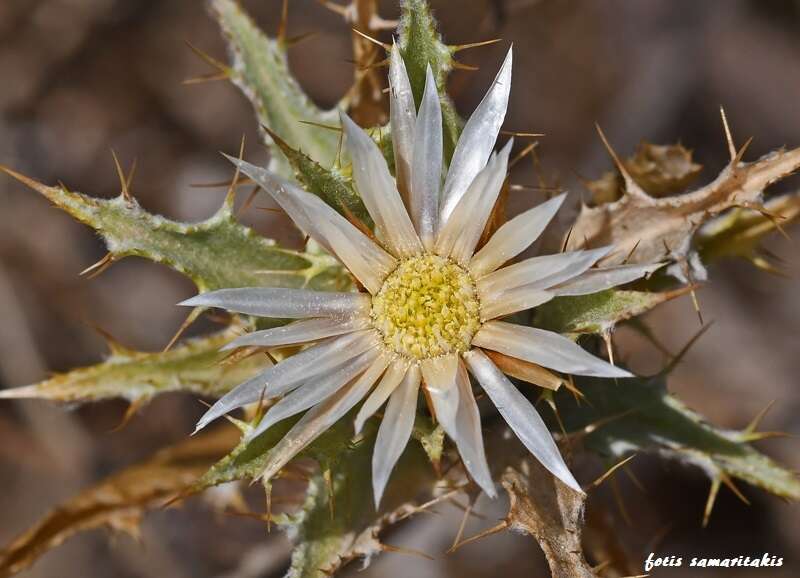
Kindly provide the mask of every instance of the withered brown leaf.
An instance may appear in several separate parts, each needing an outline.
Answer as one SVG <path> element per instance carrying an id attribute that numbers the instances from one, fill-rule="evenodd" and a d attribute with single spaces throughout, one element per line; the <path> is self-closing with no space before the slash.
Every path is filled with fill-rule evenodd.
<path id="1" fill-rule="evenodd" d="M 703 166 L 693 161 L 692 152 L 680 144 L 662 145 L 642 141 L 637 148 L 635 154 L 623 160 L 623 164 L 635 182 L 648 194 L 653 197 L 663 197 L 681 192 L 697 177 Z M 599 178 L 585 183 L 592 193 L 595 205 L 612 202 L 619 199 L 624 193 L 624 180 L 618 171 L 608 171 Z"/>
<path id="2" fill-rule="evenodd" d="M 613 244 L 614 250 L 599 263 L 605 267 L 622 263 L 650 263 L 670 259 L 681 263 L 690 256 L 692 237 L 699 227 L 711 218 L 730 208 L 740 206 L 759 206 L 764 190 L 771 184 L 789 175 L 800 168 L 800 149 L 778 150 L 749 163 L 741 162 L 737 155 L 716 179 L 707 185 L 688 193 L 660 198 L 651 197 L 627 174 L 625 194 L 617 201 L 595 207 L 583 206 L 569 237 L 566 248 L 571 250 Z"/>
<path id="3" fill-rule="evenodd" d="M 58 546 L 78 532 L 103 527 L 137 536 L 141 517 L 146 510 L 163 506 L 169 500 L 188 491 L 202 474 L 238 442 L 239 432 L 234 428 L 221 428 L 210 433 L 192 438 L 156 453 L 151 459 L 126 469 L 85 490 L 54 509 L 35 525 L 16 538 L 9 546 L 0 551 L 0 578 L 9 577 L 29 567 L 48 550 Z"/>
<path id="4" fill-rule="evenodd" d="M 553 578 L 598 578 L 585 559 L 581 544 L 581 531 L 584 505 L 586 496 L 571 489 L 556 479 L 535 460 L 526 460 L 521 468 L 508 467 L 502 476 L 501 482 L 509 497 L 509 512 L 506 518 L 509 529 L 533 536 L 540 544 L 549 565 Z"/>

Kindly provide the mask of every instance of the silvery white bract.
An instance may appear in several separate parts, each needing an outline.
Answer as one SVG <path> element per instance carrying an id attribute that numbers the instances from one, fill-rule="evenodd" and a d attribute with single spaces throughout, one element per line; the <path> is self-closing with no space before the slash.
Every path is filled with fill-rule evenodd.
<path id="1" fill-rule="evenodd" d="M 492 153 L 508 105 L 513 53 L 508 53 L 490 89 L 465 126 L 443 180 L 442 114 L 437 87 L 429 69 L 419 111 L 415 105 L 405 66 L 397 48 L 392 47 L 390 65 L 390 114 L 396 171 L 394 178 L 374 140 L 342 113 L 341 119 L 356 186 L 376 226 L 372 239 L 314 195 L 264 169 L 231 157 L 231 161 L 269 193 L 301 229 L 342 262 L 366 291 L 346 293 L 270 288 L 229 289 L 198 295 L 182 305 L 216 307 L 256 316 L 299 319 L 285 326 L 244 335 L 227 347 L 309 345 L 304 350 L 270 367 L 221 398 L 201 419 L 197 429 L 233 410 L 266 398 L 278 398 L 249 436 L 257 436 L 280 420 L 306 412 L 272 451 L 262 477 L 269 479 L 313 440 L 363 400 L 354 422 L 356 431 L 385 404 L 373 456 L 374 502 L 379 502 L 391 472 L 410 438 L 417 409 L 419 388 L 424 384 L 439 422 L 456 445 L 470 475 L 491 498 L 497 495 L 484 452 L 479 414 L 467 371 L 472 374 L 524 445 L 552 474 L 577 491 L 581 491 L 539 414 L 490 358 L 502 354 L 545 372 L 545 368 L 571 374 L 623 378 L 631 374 L 592 355 L 562 335 L 498 320 L 504 316 L 542 304 L 556 296 L 589 294 L 635 280 L 653 271 L 657 266 L 624 266 L 605 269 L 592 268 L 609 248 L 542 256 L 503 266 L 535 242 L 565 200 L 562 194 L 505 222 L 479 251 L 475 250 L 506 177 L 511 142 L 498 153 Z"/>

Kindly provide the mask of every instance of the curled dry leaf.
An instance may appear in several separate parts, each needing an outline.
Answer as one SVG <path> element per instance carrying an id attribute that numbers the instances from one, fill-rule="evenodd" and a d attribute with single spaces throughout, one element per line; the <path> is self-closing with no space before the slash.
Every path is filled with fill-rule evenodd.
<path id="1" fill-rule="evenodd" d="M 615 249 L 599 263 L 604 266 L 620 264 L 624 262 L 640 264 L 657 262 L 668 259 L 683 263 L 691 254 L 691 244 L 694 234 L 701 225 L 713 217 L 732 207 L 757 205 L 761 202 L 763 191 L 771 184 L 791 174 L 800 167 L 800 148 L 787 151 L 782 150 L 771 153 L 751 163 L 741 162 L 738 157 L 732 160 L 714 181 L 692 192 L 661 198 L 650 196 L 626 173 L 626 191 L 618 201 L 594 207 L 583 206 L 568 239 L 567 250 L 613 245 Z M 695 263 L 695 278 L 703 279 L 704 271 L 699 263 Z M 679 269 L 672 272 L 681 277 Z"/>
<path id="2" fill-rule="evenodd" d="M 161 507 L 171 499 L 186 492 L 209 467 L 236 444 L 239 432 L 232 428 L 221 428 L 214 432 L 192 438 L 175 446 L 158 452 L 152 459 L 124 470 L 87 489 L 54 509 L 34 526 L 19 536 L 6 548 L 0 551 L 0 578 L 11 576 L 29 567 L 42 555 L 79 532 L 104 527 L 138 536 L 140 518 L 146 510 Z"/>
<path id="3" fill-rule="evenodd" d="M 660 145 L 643 142 L 637 147 L 636 153 L 623 161 L 626 169 L 637 184 L 652 197 L 661 197 L 681 192 L 697 177 L 702 169 L 702 165 L 694 162 L 692 158 L 692 152 L 681 145 Z M 595 206 L 612 202 L 624 196 L 624 180 L 618 171 L 608 171 L 599 178 L 585 183 L 592 193 Z"/>

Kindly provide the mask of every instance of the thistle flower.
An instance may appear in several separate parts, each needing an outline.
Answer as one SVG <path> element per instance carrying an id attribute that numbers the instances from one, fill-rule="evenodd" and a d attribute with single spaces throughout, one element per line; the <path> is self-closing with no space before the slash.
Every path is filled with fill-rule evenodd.
<path id="1" fill-rule="evenodd" d="M 430 66 L 420 107 L 417 112 L 405 66 L 397 48 L 392 48 L 390 63 L 390 117 L 396 169 L 396 180 L 375 142 L 345 114 L 340 115 L 357 188 L 376 226 L 373 239 L 314 195 L 264 169 L 230 157 L 231 161 L 269 193 L 301 229 L 342 262 L 365 291 L 340 293 L 278 288 L 225 289 L 192 297 L 182 305 L 217 307 L 254 316 L 299 319 L 285 326 L 251 333 L 234 340 L 227 348 L 250 346 L 271 347 L 310 344 L 307 348 L 271 366 L 222 397 L 200 420 L 197 429 L 235 409 L 265 399 L 278 398 L 248 436 L 256 437 L 281 420 L 306 412 L 270 453 L 263 477 L 268 480 L 314 439 L 364 400 L 355 418 L 355 432 L 386 402 L 374 449 L 372 475 L 375 503 L 379 502 L 391 472 L 411 436 L 420 386 L 424 383 L 438 421 L 455 444 L 470 475 L 491 498 L 497 495 L 484 452 L 479 413 L 467 371 L 475 378 L 525 447 L 553 474 L 575 490 L 581 491 L 538 412 L 497 366 L 523 368 L 530 381 L 558 383 L 560 379 L 545 368 L 566 373 L 604 377 L 631 377 L 629 373 L 592 355 L 566 337 L 537 328 L 500 321 L 502 317 L 543 304 L 556 296 L 589 294 L 637 279 L 655 269 L 652 265 L 591 269 L 611 248 L 539 256 L 504 266 L 535 241 L 563 203 L 563 194 L 508 220 L 477 253 L 477 245 L 506 177 L 511 141 L 498 153 L 492 153 L 508 105 L 513 51 L 508 53 L 496 79 L 463 130 L 442 185 L 443 160 L 441 107 Z"/>

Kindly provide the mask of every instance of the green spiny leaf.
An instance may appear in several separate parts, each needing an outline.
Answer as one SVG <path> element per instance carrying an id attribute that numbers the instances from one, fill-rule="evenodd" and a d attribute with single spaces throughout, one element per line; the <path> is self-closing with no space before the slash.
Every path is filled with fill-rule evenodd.
<path id="1" fill-rule="evenodd" d="M 402 5 L 402 17 L 398 29 L 400 50 L 405 63 L 417 106 L 420 104 L 424 90 L 427 66 L 430 64 L 439 91 L 443 93 L 447 76 L 452 69 L 453 63 L 451 50 L 443 43 L 427 1 L 423 0 L 406 0 Z"/>
<path id="2" fill-rule="evenodd" d="M 318 108 L 303 91 L 289 70 L 285 44 L 279 40 L 268 38 L 234 0 L 213 0 L 211 4 L 213 14 L 219 23 L 228 42 L 232 61 L 231 79 L 253 104 L 260 123 L 281 137 L 292 147 L 303 151 L 323 166 L 332 166 L 337 154 L 339 136 L 337 132 L 309 124 L 314 123 L 339 127 L 339 119 L 335 110 L 325 111 Z M 274 148 L 272 169 L 287 178 L 292 176 L 291 168 L 284 157 Z"/>
<path id="3" fill-rule="evenodd" d="M 372 227 L 372 220 L 360 197 L 353 188 L 352 179 L 335 169 L 327 169 L 299 150 L 292 148 L 287 142 L 271 131 L 267 130 L 274 142 L 291 164 L 297 179 L 308 191 L 315 194 L 345 217 L 354 217 L 369 227 Z"/>
<path id="4" fill-rule="evenodd" d="M 247 379 L 264 366 L 264 359 L 258 355 L 233 363 L 222 363 L 226 354 L 218 349 L 239 333 L 234 328 L 211 336 L 187 340 L 169 351 L 153 353 L 133 351 L 112 343 L 110 356 L 101 363 L 59 374 L 37 384 L 0 391 L 0 398 L 36 398 L 68 403 L 96 401 L 113 398 L 123 398 L 138 405 L 158 394 L 175 391 L 186 391 L 205 396 L 218 396 L 228 391 L 241 382 Z"/>
<path id="5" fill-rule="evenodd" d="M 771 199 L 762 207 L 763 213 L 755 209 L 737 208 L 707 223 L 697 234 L 695 243 L 704 262 L 733 257 L 745 258 L 758 267 L 770 271 L 778 271 L 769 253 L 760 246 L 767 235 L 794 222 L 800 215 L 800 193 L 796 192 Z"/>
<path id="6" fill-rule="evenodd" d="M 249 479 L 254 480 L 259 478 L 265 468 L 269 452 L 297 421 L 299 415 L 280 422 L 249 442 L 242 442 L 227 456 L 215 465 L 198 483 L 197 490 L 235 480 Z M 354 437 L 353 428 L 353 417 L 352 412 L 326 431 L 298 455 L 309 457 L 328 467 L 333 467 L 344 459 L 353 448 L 364 443 L 372 444 L 379 423 L 377 419 L 368 420 L 361 435 Z M 421 442 L 417 449 L 430 445 L 426 452 L 435 451 L 441 456 L 443 437 L 428 418 L 417 417 L 412 437 Z M 255 424 L 239 423 L 239 427 L 247 434 Z"/>
<path id="7" fill-rule="evenodd" d="M 687 290 L 682 288 L 674 291 L 652 292 L 612 289 L 588 295 L 579 296 L 559 297 L 552 300 L 536 309 L 536 325 L 560 333 L 602 333 L 611 330 L 617 323 L 642 314 L 662 303 L 684 294 Z"/>
<path id="8" fill-rule="evenodd" d="M 4 171 L 40 193 L 77 220 L 96 230 L 107 244 L 112 262 L 127 256 L 139 256 L 168 266 L 182 273 L 194 281 L 200 292 L 230 287 L 265 286 L 297 288 L 309 285 L 317 275 L 335 269 L 339 271 L 339 265 L 333 258 L 322 255 L 315 255 L 278 248 L 273 241 L 259 236 L 251 229 L 237 222 L 227 201 L 215 215 L 203 222 L 190 224 L 176 222 L 144 211 L 135 200 L 121 196 L 111 199 L 100 199 L 69 191 L 64 186 L 50 187 L 0 166 Z M 344 286 L 348 283 L 344 275 L 335 275 Z"/>
<path id="9" fill-rule="evenodd" d="M 583 438 L 586 447 L 606 457 L 616 459 L 637 451 L 656 452 L 699 467 L 714 480 L 725 476 L 738 478 L 779 496 L 795 500 L 800 499 L 800 482 L 796 475 L 762 454 L 745 442 L 749 433 L 721 429 L 707 423 L 667 391 L 664 377 L 659 376 L 649 379 L 625 379 L 617 381 L 582 377 L 577 384 L 587 400 L 579 402 L 568 392 L 558 392 L 556 397 L 560 413 L 567 432 L 579 432 L 591 424 L 595 428 Z"/>
<path id="10" fill-rule="evenodd" d="M 258 478 L 264 469 L 268 452 L 289 430 L 300 417 L 294 417 L 280 422 L 250 442 L 240 441 L 233 451 L 211 467 L 195 484 L 195 491 L 201 491 L 210 487 L 237 480 L 254 480 Z M 237 423 L 246 434 L 253 428 L 247 423 Z"/>
<path id="11" fill-rule="evenodd" d="M 429 460 L 437 469 L 441 460 L 444 443 L 444 431 L 441 425 L 434 424 L 432 420 L 425 415 L 417 414 L 412 432 L 412 436 L 419 441 Z"/>
<path id="12" fill-rule="evenodd" d="M 345 445 L 340 445 L 352 431 L 352 421 L 344 420 L 334 428 L 344 426 L 344 434 L 335 445 L 321 453 L 319 444 L 314 451 L 323 471 L 312 478 L 305 503 L 300 513 L 287 519 L 283 525 L 296 540 L 297 546 L 293 551 L 291 567 L 286 578 L 326 578 L 350 560 L 360 557 L 368 560 L 382 550 L 378 535 L 383 528 L 395 522 L 400 517 L 413 511 L 420 498 L 427 499 L 434 482 L 431 469 L 419 445 L 410 443 L 394 470 L 379 512 L 375 511 L 372 498 L 371 462 L 377 428 L 375 420 L 368 422 L 361 438 Z M 328 441 L 336 440 L 332 434 Z"/>
<path id="13" fill-rule="evenodd" d="M 400 514 L 413 512 L 417 498 L 427 499 L 434 482 L 432 470 L 420 445 L 410 443 L 393 472 L 379 512 L 374 509 L 370 474 L 372 454 L 379 421 L 367 420 L 361 435 L 353 437 L 352 414 L 336 423 L 301 453 L 301 457 L 309 457 L 320 463 L 320 472 L 311 478 L 305 504 L 297 514 L 278 517 L 276 521 L 285 528 L 297 543 L 293 553 L 289 576 L 297 578 L 322 578 L 353 558 L 370 557 L 379 552 L 378 532 L 387 525 L 395 522 Z M 259 478 L 263 470 L 269 451 L 299 418 L 292 418 L 280 422 L 248 444 L 241 443 L 234 451 L 211 468 L 195 486 L 194 491 L 235 480 Z M 251 425 L 239 424 L 243 431 L 248 432 Z"/>
<path id="14" fill-rule="evenodd" d="M 288 576 L 296 578 L 322 578 L 357 556 L 368 558 L 380 552 L 378 533 L 383 527 L 396 521 L 400 514 L 412 512 L 419 497 L 426 498 L 434 482 L 431 469 L 418 445 L 410 443 L 396 467 L 383 500 L 380 513 L 373 506 L 371 480 L 371 459 L 377 427 L 375 420 L 370 420 L 359 438 L 352 440 L 352 420 L 342 419 L 300 454 L 312 457 L 320 463 L 321 471 L 311 477 L 305 503 L 298 513 L 274 518 L 287 531 L 296 543 Z M 256 479 L 263 469 L 268 451 L 297 420 L 290 419 L 278 424 L 248 444 L 242 444 L 205 474 L 195 486 L 194 491 L 238 479 Z"/>
<path id="15" fill-rule="evenodd" d="M 400 24 L 398 28 L 400 50 L 405 63 L 417 107 L 421 101 L 424 90 L 427 67 L 430 63 L 441 99 L 444 136 L 444 145 L 445 161 L 449 162 L 461 131 L 462 122 L 446 92 L 446 79 L 453 66 L 452 49 L 443 43 L 428 3 L 424 0 L 405 0 L 401 7 L 402 13 Z"/>

